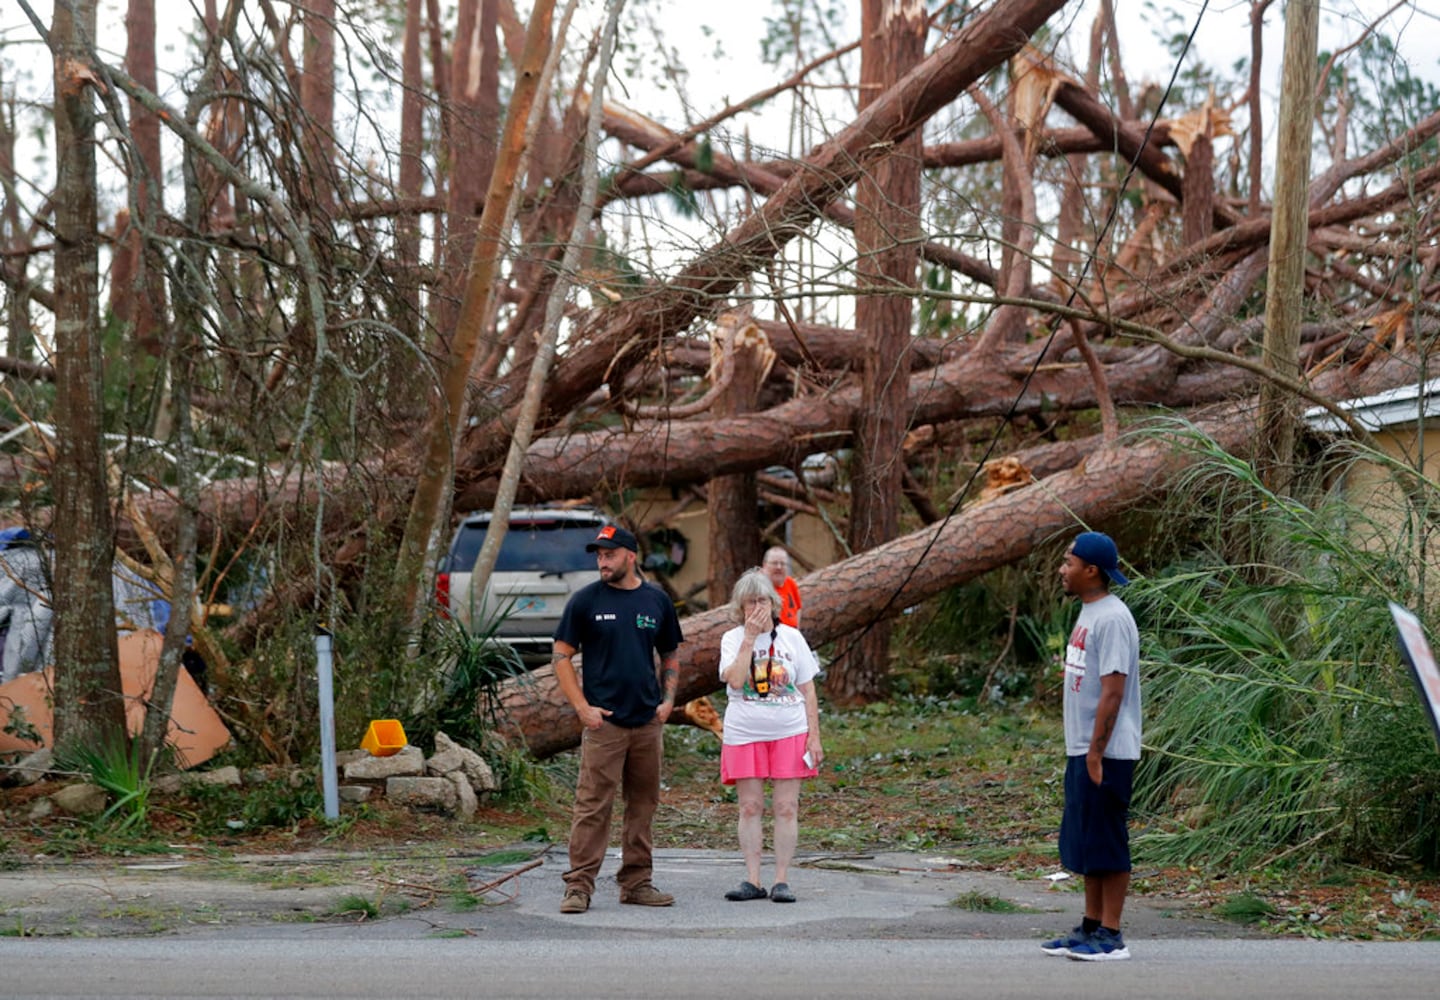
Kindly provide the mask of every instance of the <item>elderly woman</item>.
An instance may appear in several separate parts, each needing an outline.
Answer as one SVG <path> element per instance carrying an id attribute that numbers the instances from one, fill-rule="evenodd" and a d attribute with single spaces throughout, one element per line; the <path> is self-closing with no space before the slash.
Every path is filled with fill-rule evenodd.
<path id="1" fill-rule="evenodd" d="M 740 624 L 721 638 L 720 675 L 728 694 L 721 759 L 721 781 L 736 786 L 739 805 L 738 835 L 747 870 L 747 880 L 726 894 L 727 900 L 742 901 L 768 898 L 783 903 L 796 901 L 786 879 L 798 838 L 798 807 L 801 779 L 815 776 L 823 758 L 814 681 L 819 664 L 799 630 L 779 622 L 781 600 L 765 571 L 755 568 L 743 574 L 733 587 L 731 605 Z M 762 827 L 766 779 L 772 783 L 774 882 L 769 892 L 761 885 Z"/>

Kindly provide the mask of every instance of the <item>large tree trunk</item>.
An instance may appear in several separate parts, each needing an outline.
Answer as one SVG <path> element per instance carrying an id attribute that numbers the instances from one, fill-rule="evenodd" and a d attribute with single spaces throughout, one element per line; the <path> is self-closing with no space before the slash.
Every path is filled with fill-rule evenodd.
<path id="1" fill-rule="evenodd" d="M 121 739 L 125 732 L 112 587 L 113 532 L 102 443 L 103 417 L 98 273 L 95 115 L 88 47 L 96 28 L 96 0 L 55 4 L 51 38 L 54 66 L 57 173 L 55 223 L 55 364 L 58 388 L 55 404 L 56 462 L 51 483 L 55 497 L 55 570 L 53 574 L 55 682 L 55 748 L 61 752 Z"/>
<path id="2" fill-rule="evenodd" d="M 856 191 L 855 233 L 859 292 L 855 323 L 868 342 L 861 374 L 861 404 L 857 414 L 851 470 L 851 499 L 848 539 L 851 552 L 861 552 L 893 539 L 897 530 L 904 469 L 903 438 L 908 426 L 909 361 L 905 356 L 912 336 L 911 317 L 918 259 L 921 142 L 918 130 L 897 145 L 894 153 L 858 180 Z M 865 0 L 862 17 L 861 108 L 891 87 L 921 61 L 928 22 L 920 0 Z M 833 663 L 826 687 L 837 704 L 862 704 L 882 698 L 888 692 L 890 622 L 878 619 L 850 646 L 849 654 Z"/>
<path id="3" fill-rule="evenodd" d="M 1169 480 L 1193 461 L 1182 443 L 1159 437 L 1136 445 L 1107 447 L 1094 452 L 1081 467 L 962 511 L 946 521 L 808 574 L 799 582 L 805 596 L 805 633 L 812 646 L 839 639 L 877 617 L 889 617 L 923 600 L 1026 555 L 1039 544 L 1078 530 L 1081 524 L 1101 523 L 1165 488 Z M 581 726 L 547 668 L 507 687 L 503 697 L 511 729 L 522 736 L 533 755 L 544 757 L 578 745 Z M 720 635 L 734 623 L 729 610 L 721 608 L 684 619 L 679 703 L 716 691 Z M 1249 445 L 1254 401 L 1246 401 L 1201 425 L 1223 449 L 1235 450 Z"/>

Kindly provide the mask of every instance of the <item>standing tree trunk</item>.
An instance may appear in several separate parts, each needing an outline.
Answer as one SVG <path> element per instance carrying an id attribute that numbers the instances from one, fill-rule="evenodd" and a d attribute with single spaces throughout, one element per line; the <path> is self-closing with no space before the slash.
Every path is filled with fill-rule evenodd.
<path id="1" fill-rule="evenodd" d="M 335 193 L 334 142 L 335 0 L 308 0 L 303 16 L 303 70 L 300 81 L 301 104 L 306 118 L 301 127 L 305 140 L 302 144 L 306 160 L 304 172 L 311 200 L 310 211 L 327 215 L 332 212 Z"/>
<path id="2" fill-rule="evenodd" d="M 1247 99 L 1249 115 L 1249 142 L 1247 208 L 1249 216 L 1254 217 L 1259 214 L 1262 200 L 1263 153 L 1262 102 L 1261 82 L 1262 78 L 1263 26 L 1264 14 L 1273 0 L 1252 0 L 1250 16 L 1251 26 L 1251 42 L 1249 88 Z"/>
<path id="3" fill-rule="evenodd" d="M 1186 153 L 1183 182 L 1182 241 L 1187 247 L 1208 238 L 1213 231 L 1212 216 L 1215 195 L 1214 184 L 1214 147 L 1210 130 L 1202 129 L 1193 139 Z"/>
<path id="4" fill-rule="evenodd" d="M 28 283 L 26 273 L 28 267 L 30 238 L 21 221 L 18 198 L 6 197 L 0 207 L 0 252 L 0 274 L 4 279 L 5 310 L 4 315 L 8 340 L 4 352 L 21 361 L 33 360 L 35 353 L 35 341 L 29 313 Z M 15 191 L 17 177 L 14 158 L 16 117 L 16 100 L 5 96 L 4 66 L 0 64 L 0 186 L 5 192 Z"/>
<path id="5" fill-rule="evenodd" d="M 708 594 L 711 608 L 718 608 L 729 600 L 730 590 L 742 572 L 761 563 L 762 544 L 758 513 L 758 485 L 753 471 L 715 477 L 709 481 L 707 509 L 711 554 L 708 576 Z M 756 405 L 759 388 L 768 367 L 765 356 L 769 349 L 760 328 L 752 320 L 737 324 L 723 320 L 717 326 L 712 349 L 714 378 L 729 378 L 713 409 L 717 416 L 733 417 L 752 412 Z"/>
<path id="6" fill-rule="evenodd" d="M 120 739 L 125 732 L 112 587 L 113 533 L 102 446 L 103 413 L 98 274 L 95 114 L 86 40 L 96 37 L 96 0 L 55 4 L 50 41 L 54 63 L 56 155 L 54 327 L 57 392 L 55 405 L 56 455 L 52 485 L 55 497 L 54 529 L 56 570 L 53 574 L 55 681 L 55 748 L 61 752 Z"/>
<path id="7" fill-rule="evenodd" d="M 911 292 L 915 289 L 918 259 L 921 137 L 918 129 L 899 143 L 893 153 L 859 178 L 856 188 L 856 238 L 860 297 L 857 302 L 857 327 L 868 342 L 862 374 L 862 404 L 856 427 L 851 483 L 851 511 L 848 534 L 851 550 L 860 553 L 896 537 L 904 467 L 903 437 L 907 429 L 908 359 L 905 354 L 911 335 Z M 862 19 L 861 108 L 887 90 L 922 59 L 928 20 L 921 0 L 865 0 Z M 874 621 L 832 668 L 825 686 L 829 697 L 838 703 L 864 703 L 883 697 L 888 690 L 890 629 L 889 621 Z"/>
<path id="8" fill-rule="evenodd" d="M 1285 37 L 1279 129 L 1272 235 L 1270 244 L 1262 358 L 1269 367 L 1288 378 L 1297 376 L 1306 248 L 1309 234 L 1309 177 L 1318 31 L 1318 0 L 1288 0 L 1285 7 Z M 1291 481 L 1297 415 L 1294 395 L 1267 381 L 1260 392 L 1258 472 L 1271 490 L 1285 496 Z"/>
<path id="9" fill-rule="evenodd" d="M 531 14 L 524 54 L 508 109 L 501 150 L 489 184 L 475 242 L 455 331 L 442 365 L 442 398 L 433 409 L 420 446 L 424 449 L 417 483 L 392 579 L 392 606 L 401 623 L 410 624 L 417 620 L 427 552 L 437 533 L 440 513 L 452 492 L 455 449 L 464 416 L 466 390 L 483 326 L 494 293 L 503 247 L 502 226 L 524 149 L 527 120 L 538 89 L 548 48 L 554 0 L 538 0 Z"/>
<path id="10" fill-rule="evenodd" d="M 498 54 L 493 0 L 461 0 L 458 10 L 450 84 L 448 151 L 447 234 L 435 321 L 442 343 L 451 343 L 465 292 L 466 266 L 475 251 L 476 230 L 472 221 L 480 210 L 495 166 L 498 117 Z"/>
<path id="11" fill-rule="evenodd" d="M 204 241 L 193 239 L 181 246 L 187 265 L 176 269 L 174 304 L 176 319 L 166 346 L 172 372 L 170 402 L 174 416 L 173 452 L 176 457 L 175 467 L 177 500 L 173 550 L 168 559 L 163 552 L 151 552 L 164 594 L 168 595 L 171 609 L 143 729 L 143 760 L 163 746 L 167 737 L 174 695 L 196 603 L 197 515 L 200 505 L 194 428 L 191 413 L 191 390 L 201 346 L 197 331 L 206 328 L 204 305 L 208 298 L 202 277 L 210 271 Z M 207 206 L 196 165 L 197 151 L 187 144 L 182 155 L 187 227 L 193 232 L 202 232 Z M 212 658 L 208 664 L 218 671 L 221 665 Z"/>
<path id="12" fill-rule="evenodd" d="M 130 161 L 131 211 L 117 218 L 117 244 L 113 257 L 110 296 L 111 311 L 119 323 L 129 327 L 132 340 L 140 352 L 155 357 L 163 351 L 161 327 L 165 313 L 164 267 L 143 233 L 155 231 L 160 212 L 160 193 L 163 181 L 159 118 L 133 98 L 129 103 L 129 127 L 133 145 Z M 154 0 L 129 0 L 126 21 L 126 69 L 135 81 L 154 93 L 157 89 Z"/>
<path id="13" fill-rule="evenodd" d="M 423 19 L 423 0 L 407 0 L 402 57 L 401 127 L 398 176 L 399 196 L 403 204 L 419 199 L 424 186 L 424 102 L 422 96 L 425 87 L 421 50 L 421 34 Z M 417 215 L 407 211 L 398 216 L 396 222 L 396 261 L 404 276 L 401 282 L 403 304 L 397 312 L 397 327 L 419 345 L 422 326 L 420 319 L 421 298 L 420 271 L 420 227 Z"/>

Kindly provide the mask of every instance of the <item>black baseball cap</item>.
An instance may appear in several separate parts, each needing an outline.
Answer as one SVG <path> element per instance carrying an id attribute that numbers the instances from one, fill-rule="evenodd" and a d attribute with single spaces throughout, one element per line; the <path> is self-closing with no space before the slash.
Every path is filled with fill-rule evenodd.
<path id="1" fill-rule="evenodd" d="M 608 549 L 625 548 L 633 552 L 638 552 L 638 544 L 635 535 L 623 528 L 615 525 L 607 525 L 601 528 L 595 539 L 586 545 L 586 552 L 594 552 L 599 549 Z"/>

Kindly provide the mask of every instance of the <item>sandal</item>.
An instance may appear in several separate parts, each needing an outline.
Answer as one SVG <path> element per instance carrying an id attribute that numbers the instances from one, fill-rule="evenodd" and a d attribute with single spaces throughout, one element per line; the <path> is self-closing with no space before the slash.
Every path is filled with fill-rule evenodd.
<path id="1" fill-rule="evenodd" d="M 725 893 L 725 899 L 732 901 L 747 901 L 767 898 L 767 891 L 763 888 L 748 881 L 742 881 L 738 887 Z"/>
<path id="2" fill-rule="evenodd" d="M 796 901 L 796 897 L 790 889 L 787 882 L 775 883 L 770 892 L 770 897 L 772 901 L 779 903 L 792 903 Z"/>

